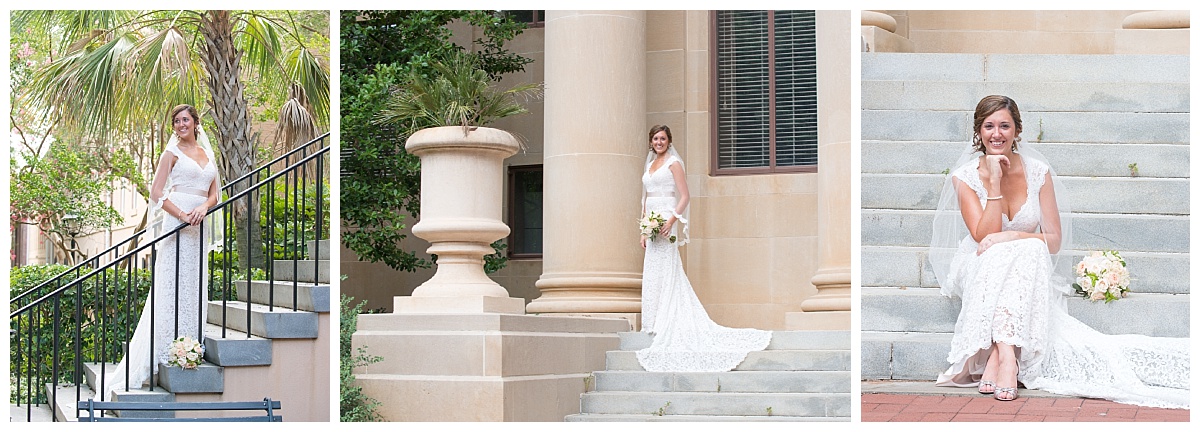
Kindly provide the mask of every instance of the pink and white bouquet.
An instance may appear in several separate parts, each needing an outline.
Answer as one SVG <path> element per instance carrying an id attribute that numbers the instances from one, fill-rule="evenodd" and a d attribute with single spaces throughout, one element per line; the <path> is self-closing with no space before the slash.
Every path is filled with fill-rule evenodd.
<path id="1" fill-rule="evenodd" d="M 194 369 L 198 367 L 203 357 L 204 349 L 203 344 L 187 335 L 174 340 L 168 347 L 168 366 L 178 366 L 184 369 Z"/>
<path id="2" fill-rule="evenodd" d="M 1080 261 L 1075 267 L 1077 278 L 1073 286 L 1077 293 L 1094 301 L 1103 300 L 1107 303 L 1127 296 L 1131 278 L 1124 259 L 1120 255 L 1118 251 L 1111 250 L 1109 251 L 1094 251 Z"/>
<path id="3" fill-rule="evenodd" d="M 653 240 L 662 234 L 662 229 L 666 222 L 665 218 L 659 213 L 651 211 L 640 219 L 639 223 L 641 234 Z M 672 235 L 667 239 L 673 243 L 676 241 L 676 236 Z"/>

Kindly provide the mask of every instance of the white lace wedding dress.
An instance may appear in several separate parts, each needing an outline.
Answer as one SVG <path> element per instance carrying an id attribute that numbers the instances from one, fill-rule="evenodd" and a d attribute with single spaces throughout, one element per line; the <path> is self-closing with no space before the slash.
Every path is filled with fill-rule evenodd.
<path id="1" fill-rule="evenodd" d="M 168 359 L 167 347 L 177 337 L 190 336 L 195 340 L 206 312 L 201 299 L 207 300 L 207 284 L 201 283 L 201 278 L 205 277 L 200 226 L 188 226 L 175 235 L 167 237 L 155 247 L 156 253 L 154 269 L 153 304 L 153 330 L 151 330 L 151 301 L 147 299 L 133 336 L 128 346 L 128 356 L 117 365 L 116 373 L 106 379 L 104 397 L 111 398 L 113 391 L 125 391 L 127 382 L 130 390 L 145 386 L 151 374 L 158 371 L 159 364 L 165 364 Z M 178 157 L 169 174 L 164 200 L 169 201 L 184 212 L 190 211 L 207 200 L 207 193 L 218 174 L 213 153 L 205 148 L 208 163 L 203 167 L 172 143 L 165 149 Z M 167 232 L 184 223 L 164 212 L 160 233 Z M 214 228 L 211 219 L 203 224 L 206 238 Z M 151 331 L 153 335 L 153 362 L 151 358 Z M 125 376 L 128 363 L 129 376 Z"/>
<path id="2" fill-rule="evenodd" d="M 1037 239 L 1026 239 L 996 244 L 980 255 L 976 255 L 978 244 L 969 235 L 960 242 L 948 275 L 962 290 L 962 304 L 947 360 L 953 365 L 938 378 L 937 385 L 966 387 L 978 385 L 993 341 L 1016 345 L 1019 368 L 1018 380 L 1030 389 L 1040 389 L 1060 394 L 1109 399 L 1118 402 L 1149 406 L 1187 408 L 1190 402 L 1190 359 L 1188 338 L 1167 338 L 1138 335 L 1108 335 L 1097 332 L 1068 314 L 1062 292 L 1051 287 L 1052 263 L 1045 243 Z M 1023 157 L 1029 197 L 1012 219 L 1003 215 L 1002 230 L 1037 232 L 1041 209 L 1039 195 L 1048 172 L 1048 165 L 1033 158 Z M 953 175 L 975 191 L 983 205 L 987 206 L 986 191 L 978 175 L 978 160 L 955 169 Z"/>
<path id="3" fill-rule="evenodd" d="M 765 349 L 770 341 L 772 332 L 754 329 L 739 329 L 723 327 L 712 321 L 697 297 L 684 271 L 676 243 L 658 237 L 647 241 L 642 278 L 642 331 L 654 334 L 652 345 L 637 352 L 638 361 L 647 372 L 721 372 L 731 370 L 743 361 L 749 352 Z M 668 219 L 677 205 L 674 180 L 669 165 L 683 162 L 671 155 L 664 165 L 651 174 L 648 164 L 642 179 L 646 194 L 645 212 L 654 211 Z M 677 226 L 688 223 L 681 219 L 671 229 L 678 233 Z"/>

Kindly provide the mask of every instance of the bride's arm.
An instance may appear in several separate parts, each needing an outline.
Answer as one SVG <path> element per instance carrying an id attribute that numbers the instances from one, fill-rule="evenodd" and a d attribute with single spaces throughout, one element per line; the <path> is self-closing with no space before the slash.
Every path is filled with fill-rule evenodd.
<path id="1" fill-rule="evenodd" d="M 202 204 L 189 213 L 189 223 L 193 225 L 199 225 L 207 214 L 207 211 L 219 201 L 220 189 L 217 179 L 214 178 L 213 182 L 210 185 L 207 196 L 208 196 L 207 200 Z"/>
<path id="2" fill-rule="evenodd" d="M 675 183 L 677 194 L 677 205 L 673 213 L 666 221 L 663 227 L 662 231 L 666 236 L 680 216 L 686 210 L 690 200 L 690 196 L 686 181 L 686 176 L 680 163 L 674 161 L 669 167 Z"/>
<path id="3" fill-rule="evenodd" d="M 990 234 L 1002 231 L 1001 206 L 998 201 L 986 206 L 981 206 L 978 196 L 974 190 L 961 182 L 957 177 L 953 179 L 958 196 L 962 217 L 975 242 L 980 242 Z"/>
<path id="4" fill-rule="evenodd" d="M 172 153 L 168 151 L 162 154 L 159 161 L 158 168 L 152 183 L 150 194 L 150 203 L 152 207 L 161 205 L 162 210 L 173 217 L 180 219 L 184 216 L 183 212 L 170 201 L 165 198 L 164 191 L 170 172 L 178 158 Z"/>

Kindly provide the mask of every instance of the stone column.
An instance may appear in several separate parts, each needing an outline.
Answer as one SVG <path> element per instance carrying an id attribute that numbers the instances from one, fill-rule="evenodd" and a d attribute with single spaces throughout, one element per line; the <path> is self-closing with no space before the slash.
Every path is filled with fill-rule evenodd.
<path id="1" fill-rule="evenodd" d="M 642 254 L 635 222 L 640 213 L 640 177 L 647 149 L 646 106 L 645 11 L 548 11 L 545 32 L 545 93 L 543 274 L 536 284 L 543 295 L 526 306 L 528 313 L 610 314 L 627 316 L 636 325 L 636 313 L 640 312 Z"/>
<path id="2" fill-rule="evenodd" d="M 850 44 L 850 31 L 846 23 L 850 20 L 849 11 L 818 11 L 816 18 L 817 31 L 818 93 L 819 108 L 818 115 L 818 247 L 819 259 L 818 270 L 811 280 L 818 292 L 801 303 L 802 312 L 791 312 L 786 316 L 787 328 L 792 330 L 811 329 L 849 330 L 851 318 L 851 273 L 850 244 L 851 236 L 850 179 L 854 172 L 850 164 L 851 103 L 850 59 L 845 47 Z"/>
<path id="3" fill-rule="evenodd" d="M 1123 21 L 1120 29 L 1115 30 L 1114 47 L 1114 54 L 1160 54 L 1187 55 L 1190 51 L 1190 16 L 1187 10 L 1159 10 L 1134 13 L 1126 17 Z"/>

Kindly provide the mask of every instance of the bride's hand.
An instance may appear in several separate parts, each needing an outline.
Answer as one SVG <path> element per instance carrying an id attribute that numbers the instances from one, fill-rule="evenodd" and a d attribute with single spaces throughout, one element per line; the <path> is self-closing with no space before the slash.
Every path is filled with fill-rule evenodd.
<path id="1" fill-rule="evenodd" d="M 677 219 L 673 216 L 672 216 L 666 220 L 660 231 L 660 235 L 664 238 L 668 238 L 671 234 L 671 230 L 673 226 Z"/>
<path id="2" fill-rule="evenodd" d="M 985 170 L 983 178 L 987 180 L 999 181 L 1002 177 L 1002 169 L 1009 167 L 1010 161 L 1006 155 L 986 155 L 983 166 Z"/>
<path id="3" fill-rule="evenodd" d="M 640 243 L 642 248 L 645 249 L 647 245 L 646 243 L 647 241 L 647 237 L 643 235 L 644 236 L 640 236 Z"/>
<path id="4" fill-rule="evenodd" d="M 986 236 L 979 244 L 977 252 L 977 255 L 980 255 L 988 249 L 996 244 L 1015 240 L 1019 239 L 1019 233 L 1014 231 L 1000 231 L 1002 232 L 993 233 Z"/>
<path id="5" fill-rule="evenodd" d="M 186 214 L 187 218 L 187 222 L 193 226 L 198 225 L 202 222 L 207 213 L 208 207 L 203 205 L 201 205 Z"/>

